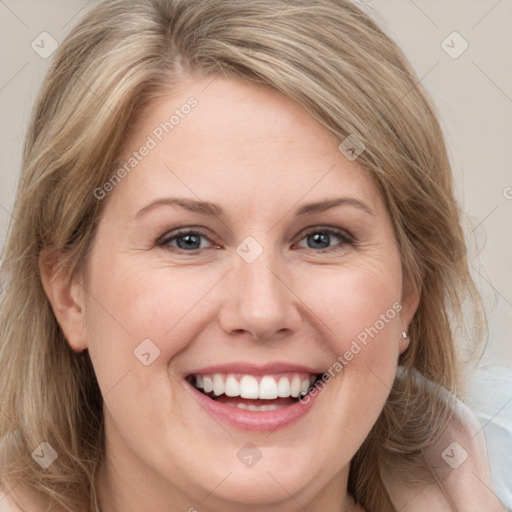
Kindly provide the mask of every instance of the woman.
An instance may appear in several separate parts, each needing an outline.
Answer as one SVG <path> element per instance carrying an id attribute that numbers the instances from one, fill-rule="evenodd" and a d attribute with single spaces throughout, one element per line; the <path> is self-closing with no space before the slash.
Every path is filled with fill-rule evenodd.
<path id="1" fill-rule="evenodd" d="M 399 48 L 363 13 L 348 1 L 112 0 L 96 5 L 61 45 L 41 91 L 27 137 L 21 180 L 2 270 L 4 293 L 1 309 L 1 434 L 4 438 L 1 480 L 9 505 L 18 510 L 125 511 L 287 511 L 504 510 L 492 490 L 482 432 L 471 413 L 455 397 L 461 388 L 460 364 L 455 336 L 462 300 L 473 301 L 475 325 L 479 324 L 479 299 L 469 274 L 446 148 L 431 105 Z"/>

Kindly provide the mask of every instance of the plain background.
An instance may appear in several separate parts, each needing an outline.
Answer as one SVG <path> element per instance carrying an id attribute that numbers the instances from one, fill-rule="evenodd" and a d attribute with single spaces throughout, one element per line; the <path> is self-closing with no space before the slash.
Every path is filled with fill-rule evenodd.
<path id="1" fill-rule="evenodd" d="M 471 247 L 476 243 L 482 249 L 472 262 L 473 273 L 486 304 L 490 327 L 488 344 L 483 363 L 512 366 L 512 69 L 510 57 L 512 53 L 512 0 L 373 0 L 356 2 L 368 11 L 405 52 L 437 107 L 450 152 L 459 200 L 468 216 L 467 231 Z M 44 74 L 51 59 L 42 58 L 31 46 L 33 41 L 40 41 L 40 33 L 47 32 L 59 42 L 97 0 L 0 0 L 0 177 L 0 251 L 3 245 L 13 206 L 25 131 L 33 104 Z M 467 50 L 458 55 L 467 44 Z"/>

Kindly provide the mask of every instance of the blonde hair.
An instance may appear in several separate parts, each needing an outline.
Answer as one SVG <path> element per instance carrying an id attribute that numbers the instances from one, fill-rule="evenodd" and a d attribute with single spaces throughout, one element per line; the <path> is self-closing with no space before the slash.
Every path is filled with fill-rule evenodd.
<path id="1" fill-rule="evenodd" d="M 421 290 L 421 301 L 409 329 L 411 345 L 398 362 L 405 370 L 403 379 L 398 376 L 382 414 L 351 463 L 349 491 L 368 512 L 385 512 L 394 510 L 380 476 L 377 461 L 402 469 L 422 465 L 421 450 L 440 435 L 450 415 L 433 393 L 421 393 L 408 370 L 417 370 L 436 385 L 458 393 L 460 360 L 454 332 L 463 322 L 461 305 L 473 304 L 476 327 L 482 317 L 478 293 L 469 274 L 459 209 L 455 200 L 449 158 L 433 106 L 402 52 L 368 15 L 346 0 L 110 0 L 97 4 L 71 32 L 58 49 L 38 97 L 27 134 L 17 198 L 1 268 L 2 301 L 0 308 L 0 434 L 5 441 L 0 480 L 11 487 L 20 481 L 30 493 L 68 510 L 98 510 L 95 478 L 104 450 L 102 398 L 88 353 L 75 353 L 69 348 L 42 287 L 39 264 L 41 250 L 52 245 L 63 252 L 62 270 L 72 276 L 86 260 L 105 202 L 96 200 L 94 192 L 111 177 L 129 128 L 152 100 L 169 92 L 186 76 L 232 76 L 269 85 L 295 101 L 342 141 L 352 134 L 366 147 L 356 161 L 372 175 L 388 207 L 402 257 L 405 284 Z M 58 459 L 44 471 L 30 455 L 44 441 L 58 452 Z"/>

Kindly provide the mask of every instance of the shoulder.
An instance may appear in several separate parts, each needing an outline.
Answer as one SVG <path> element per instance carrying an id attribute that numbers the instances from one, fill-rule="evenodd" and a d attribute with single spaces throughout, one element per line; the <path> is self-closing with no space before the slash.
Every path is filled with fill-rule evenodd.
<path id="1" fill-rule="evenodd" d="M 431 469 L 433 478 L 430 483 L 419 488 L 406 486 L 398 479 L 388 474 L 383 475 L 384 482 L 395 507 L 402 512 L 417 512 L 427 510 L 445 511 L 460 510 L 464 512 L 507 512 L 493 491 L 493 486 L 488 459 L 485 433 L 478 420 L 467 405 L 458 398 L 453 397 L 453 414 L 446 428 L 436 442 L 421 450 Z"/>
<path id="2" fill-rule="evenodd" d="M 23 512 L 21 508 L 13 502 L 12 498 L 11 493 L 7 492 L 0 486 L 0 512 Z"/>
<path id="3" fill-rule="evenodd" d="M 7 490 L 0 485 L 0 512 L 43 512 L 49 510 L 48 503 L 43 503 L 42 501 L 36 500 L 34 496 L 24 489 L 23 489 L 21 485 L 16 485 L 12 490 Z M 53 508 L 50 510 L 57 510 Z"/>
<path id="4" fill-rule="evenodd" d="M 48 509 L 48 504 L 44 505 L 40 502 L 25 488 L 20 483 L 12 485 L 4 480 L 0 482 L 0 512 L 42 512 Z M 11 445 L 20 432 L 17 428 L 15 431 L 9 432 L 0 438 L 0 467 L 4 468 L 4 464 Z"/>
<path id="5" fill-rule="evenodd" d="M 0 482 L 0 512 L 24 512 L 16 502 L 15 504 L 15 489 L 5 485 L 5 482 Z M 0 437 L 0 467 L 3 468 L 6 454 L 14 438 L 19 431 L 17 430 L 9 432 Z"/>
<path id="6" fill-rule="evenodd" d="M 23 489 L 21 485 L 15 485 L 15 487 L 9 490 L 4 487 L 0 483 L 0 512 L 41 512 L 48 510 L 48 506 L 43 506 L 43 503 L 35 500 L 33 496 Z"/>

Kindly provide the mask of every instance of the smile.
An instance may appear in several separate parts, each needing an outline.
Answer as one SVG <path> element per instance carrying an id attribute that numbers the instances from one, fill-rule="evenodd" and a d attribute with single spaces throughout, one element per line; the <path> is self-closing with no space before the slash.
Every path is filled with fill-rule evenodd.
<path id="1" fill-rule="evenodd" d="M 307 395 L 310 388 L 317 379 L 317 375 L 307 374 L 290 374 L 257 376 L 245 374 L 226 374 L 217 373 L 209 375 L 192 375 L 189 380 L 194 386 L 212 399 L 243 409 L 254 411 L 274 410 L 286 406 Z M 252 402 L 261 400 L 273 400 L 273 404 L 256 404 Z M 244 403 L 246 399 L 252 403 Z M 289 399 L 284 401 L 279 399 Z"/>
<path id="2" fill-rule="evenodd" d="M 199 371 L 187 375 L 185 379 L 195 392 L 198 402 L 219 419 L 245 429 L 274 429 L 288 424 L 309 412 L 314 397 L 308 397 L 309 392 L 320 378 L 322 374 L 297 370 L 293 371 L 244 373 L 236 373 L 232 371 Z"/>

